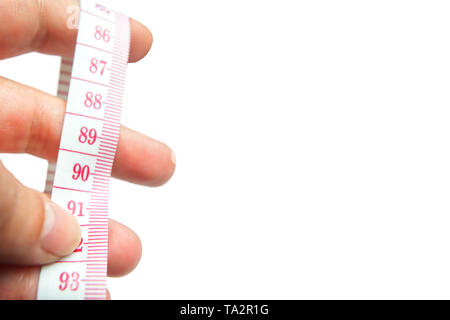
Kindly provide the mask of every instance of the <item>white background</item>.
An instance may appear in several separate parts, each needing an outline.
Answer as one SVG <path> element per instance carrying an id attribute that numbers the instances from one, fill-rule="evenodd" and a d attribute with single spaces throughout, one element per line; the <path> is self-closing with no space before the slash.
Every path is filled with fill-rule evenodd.
<path id="1" fill-rule="evenodd" d="M 111 216 L 133 228 L 143 240 L 143 257 L 137 269 L 126 277 L 108 281 L 112 296 L 117 299 L 201 299 L 404 298 L 450 298 L 449 258 L 450 132 L 450 25 L 448 1 L 331 1 L 169 0 L 159 1 L 110 1 L 112 6 L 147 25 L 155 36 L 150 56 L 129 68 L 123 124 L 170 144 L 177 156 L 177 170 L 172 180 L 162 188 L 152 189 L 113 180 Z M 0 74 L 52 93 L 56 92 L 58 58 L 32 54 L 0 62 Z M 22 155 L 0 155 L 6 166 L 25 184 L 43 191 L 46 161 Z"/>

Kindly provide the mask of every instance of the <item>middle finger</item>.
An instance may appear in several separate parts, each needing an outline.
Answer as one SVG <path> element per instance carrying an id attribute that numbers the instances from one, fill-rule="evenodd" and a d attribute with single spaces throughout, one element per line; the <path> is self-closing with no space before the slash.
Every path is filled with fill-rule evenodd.
<path id="1" fill-rule="evenodd" d="M 21 153 L 26 152 L 51 161 L 56 161 L 60 141 L 65 110 L 65 101 L 61 99 L 38 90 L 0 77 L 0 152 L 13 153 Z M 115 177 L 135 183 L 150 186 L 157 186 L 165 183 L 172 175 L 175 169 L 175 158 L 172 151 L 167 145 L 122 126 L 112 173 Z"/>

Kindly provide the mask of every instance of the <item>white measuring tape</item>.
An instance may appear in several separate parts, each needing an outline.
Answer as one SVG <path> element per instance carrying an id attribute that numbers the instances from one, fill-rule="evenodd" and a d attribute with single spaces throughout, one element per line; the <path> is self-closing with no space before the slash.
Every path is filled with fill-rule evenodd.
<path id="1" fill-rule="evenodd" d="M 51 199 L 76 217 L 81 227 L 82 239 L 77 249 L 70 255 L 52 264 L 42 267 L 40 274 L 37 299 L 106 299 L 109 189 L 110 176 L 119 136 L 121 111 L 125 81 L 125 74 L 129 56 L 130 36 L 130 29 L 128 17 L 109 9 L 94 0 L 81 0 L 81 8 L 78 27 L 79 28 L 73 61 L 63 58 L 61 64 L 58 96 L 67 100 L 66 109 L 57 163 L 49 165 L 45 192 L 51 194 Z"/>

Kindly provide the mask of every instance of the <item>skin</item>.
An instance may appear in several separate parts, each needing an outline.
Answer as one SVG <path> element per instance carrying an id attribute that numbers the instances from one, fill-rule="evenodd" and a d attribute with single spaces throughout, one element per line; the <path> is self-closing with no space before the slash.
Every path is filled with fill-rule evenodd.
<path id="1" fill-rule="evenodd" d="M 45 195 L 24 186 L 12 176 L 0 162 L 0 242 L 8 245 L 0 245 L 0 299 L 35 299 L 36 295 L 40 265 L 58 260 L 58 256 L 31 253 L 30 249 L 39 242 L 39 235 L 43 227 L 44 207 L 43 203 L 48 200 Z M 52 161 L 56 160 L 60 139 L 65 108 L 65 101 L 35 89 L 7 79 L 0 77 L 0 153 L 27 153 Z M 33 51 L 70 57 L 73 53 L 76 40 L 76 30 L 71 30 L 66 27 L 66 7 L 79 4 L 77 0 L 1 0 L 0 5 L 0 60 Z M 117 178 L 146 186 L 159 186 L 168 181 L 175 171 L 174 155 L 170 148 L 164 144 L 122 126 L 112 174 Z M 137 235 L 130 229 L 116 221 L 109 219 L 108 276 L 117 277 L 125 275 L 132 271 L 138 263 L 142 252 L 141 243 Z M 153 40 L 151 32 L 142 24 L 131 19 L 131 45 L 129 62 L 137 62 L 148 54 Z M 64 242 L 63 233 L 58 240 Z"/>

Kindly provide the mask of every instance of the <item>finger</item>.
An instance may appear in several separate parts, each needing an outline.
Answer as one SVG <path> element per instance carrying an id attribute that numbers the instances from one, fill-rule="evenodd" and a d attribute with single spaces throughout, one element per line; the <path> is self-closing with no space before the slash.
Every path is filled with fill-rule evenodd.
<path id="1" fill-rule="evenodd" d="M 39 276 L 40 271 L 40 267 L 32 266 L 0 266 L 0 300 L 32 300 L 36 299 Z"/>
<path id="2" fill-rule="evenodd" d="M 12 81 L 0 77 L 0 152 L 11 153 L 21 153 L 26 152 L 51 161 L 56 161 L 62 129 L 65 107 L 64 100 Z M 169 147 L 162 143 L 142 135 L 123 126 L 120 133 L 117 152 L 112 173 L 115 177 L 144 185 L 155 186 L 165 183 L 172 175 L 175 169 L 175 156 Z"/>
<path id="3" fill-rule="evenodd" d="M 109 225 L 109 239 L 108 262 L 108 276 L 121 276 L 126 274 L 133 270 L 137 264 L 141 256 L 141 244 L 139 239 L 133 231 L 125 226 L 111 219 Z M 0 299 L 35 299 L 37 291 L 40 267 L 34 266 L 3 266 L 0 266 Z M 107 299 L 110 298 L 110 294 L 107 290 Z"/>
<path id="4" fill-rule="evenodd" d="M 24 186 L 13 177 L 0 162 L 0 264 L 25 264 L 29 265 L 49 263 L 69 254 L 77 247 L 81 238 L 80 226 L 74 217 L 55 204 L 50 201 L 40 193 Z"/>
<path id="5" fill-rule="evenodd" d="M 31 1 L 17 0 L 2 0 L 0 3 L 0 21 L 8 21 L 0 24 L 0 59 L 11 57 L 33 51 L 70 57 L 72 57 L 76 41 L 77 29 L 70 28 L 72 21 L 76 19 L 73 15 L 78 10 L 73 10 L 74 6 L 79 6 L 79 0 L 35 0 Z M 129 62 L 134 62 L 143 58 L 149 52 L 152 42 L 152 34 L 144 25 L 130 18 L 131 37 Z"/>
<path id="6" fill-rule="evenodd" d="M 142 254 L 142 248 L 140 239 L 133 231 L 124 225 L 111 219 L 109 221 L 108 255 L 108 276 L 115 277 L 123 276 L 131 272 L 138 264 Z"/>
<path id="7" fill-rule="evenodd" d="M 113 168 L 113 175 L 117 178 L 138 184 L 150 186 L 160 186 L 169 180 L 174 173 L 176 162 L 174 153 L 167 145 L 143 135 L 126 127 L 122 126 L 117 151 Z"/>

